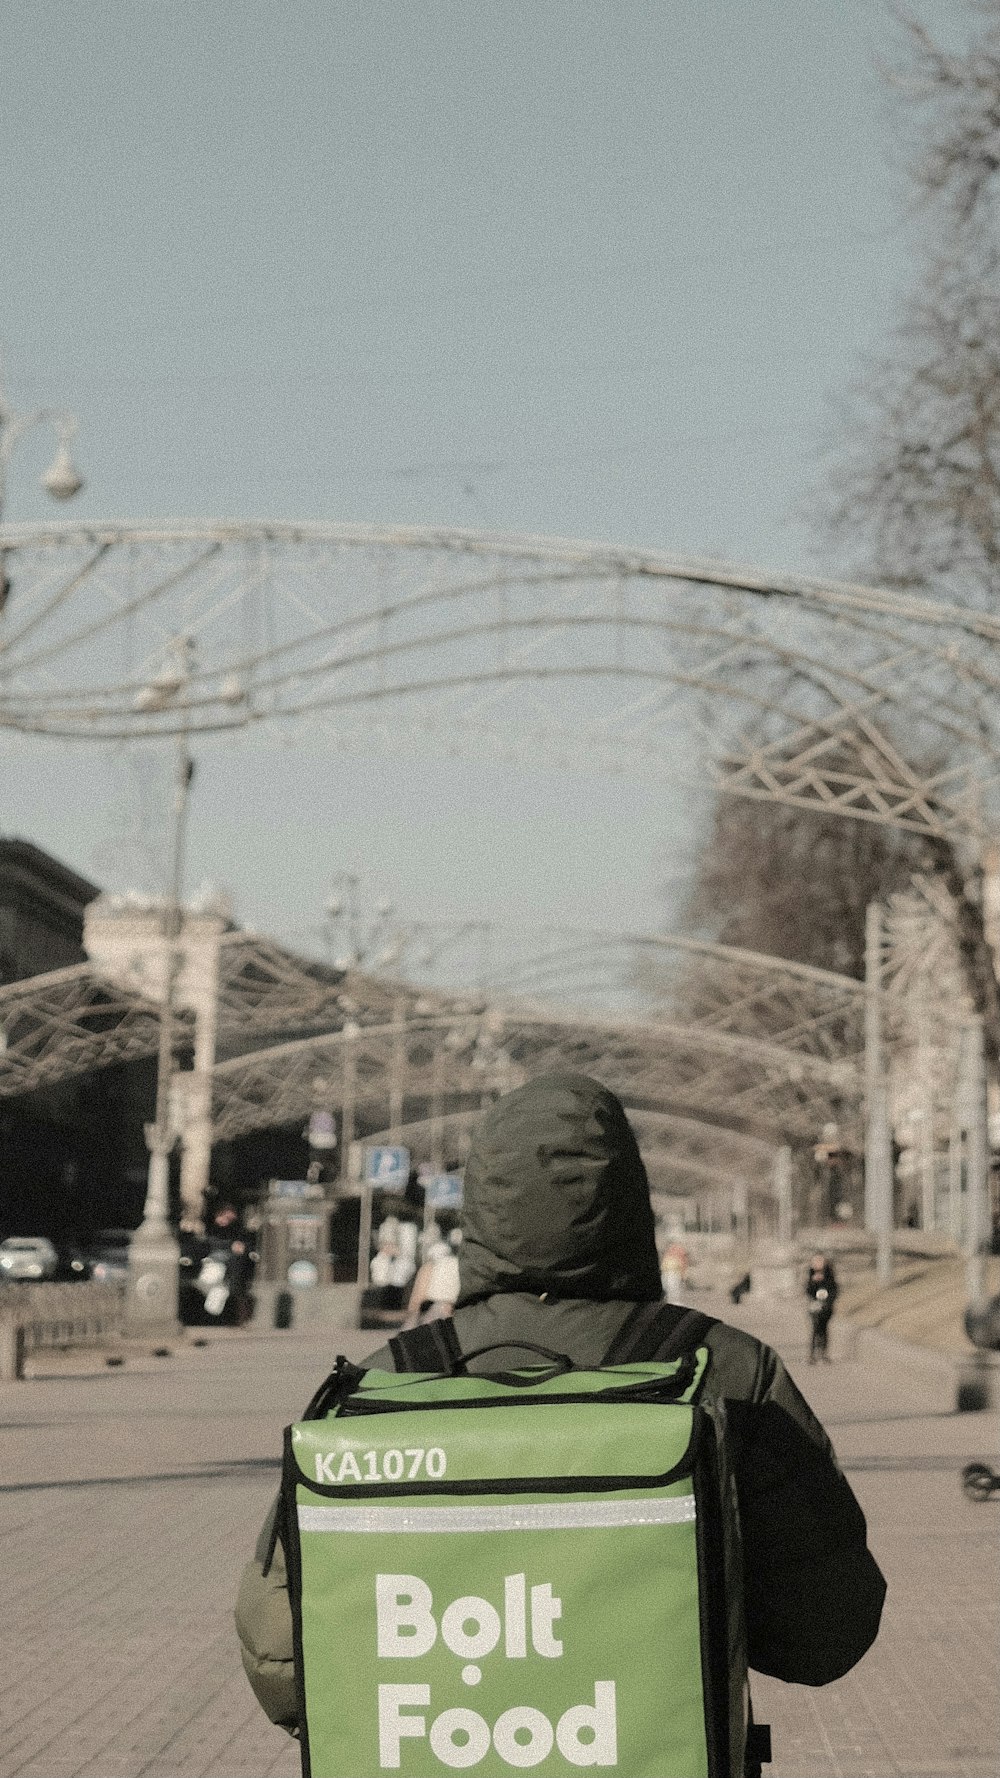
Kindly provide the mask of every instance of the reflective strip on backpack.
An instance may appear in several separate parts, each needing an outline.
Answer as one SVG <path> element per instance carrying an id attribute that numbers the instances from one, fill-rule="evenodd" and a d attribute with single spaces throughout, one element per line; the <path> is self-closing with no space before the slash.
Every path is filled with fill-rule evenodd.
<path id="1" fill-rule="evenodd" d="M 515 1531 L 574 1529 L 616 1529 L 620 1527 L 682 1524 L 694 1522 L 696 1514 L 694 1495 L 642 1500 L 609 1500 L 516 1505 L 512 1504 L 438 1506 L 421 1507 L 409 1504 L 400 1507 L 299 1505 L 296 1514 L 301 1531 L 373 1533 L 425 1533 Z"/>

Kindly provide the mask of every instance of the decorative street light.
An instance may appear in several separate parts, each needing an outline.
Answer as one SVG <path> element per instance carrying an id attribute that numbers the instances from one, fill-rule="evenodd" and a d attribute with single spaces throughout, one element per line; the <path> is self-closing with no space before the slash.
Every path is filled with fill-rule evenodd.
<path id="1" fill-rule="evenodd" d="M 169 1205 L 170 1158 L 177 1137 L 172 1117 L 173 1050 L 177 979 L 181 968 L 182 889 L 189 789 L 194 771 L 187 730 L 182 730 L 178 740 L 174 774 L 173 827 L 169 882 L 162 915 L 163 965 L 154 1121 L 144 1127 L 149 1154 L 147 1193 L 142 1223 L 130 1242 L 127 1290 L 127 1322 L 130 1332 L 141 1337 L 168 1337 L 177 1331 L 179 1246 L 170 1224 Z M 188 686 L 192 670 L 193 642 L 187 636 L 175 640 L 170 671 L 160 675 L 149 687 L 150 707 L 163 708 Z"/>
<path id="2" fill-rule="evenodd" d="M 84 481 L 71 459 L 69 445 L 77 430 L 78 423 L 75 416 L 66 411 L 45 408 L 26 413 L 19 413 L 9 406 L 0 387 L 0 521 L 3 517 L 6 495 L 7 472 L 16 446 L 26 434 L 40 425 L 49 424 L 56 428 L 57 446 L 52 462 L 41 478 L 41 484 L 50 497 L 60 501 L 69 500 L 83 488 Z M 5 605 L 10 592 L 10 583 L 6 574 L 4 551 L 0 547 L 0 612 Z"/>
<path id="3" fill-rule="evenodd" d="M 324 937 L 328 948 L 333 954 L 334 966 L 345 971 L 361 967 L 374 971 L 390 968 L 401 961 L 403 954 L 403 935 L 392 928 L 393 908 L 387 901 L 380 902 L 369 917 L 363 913 L 360 897 L 361 878 L 352 872 L 342 871 L 335 874 L 332 884 L 332 893 L 325 905 Z"/>

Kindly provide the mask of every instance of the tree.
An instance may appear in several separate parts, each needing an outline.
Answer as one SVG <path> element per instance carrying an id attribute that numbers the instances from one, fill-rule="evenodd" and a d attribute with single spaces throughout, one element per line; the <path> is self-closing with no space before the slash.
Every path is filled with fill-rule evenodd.
<path id="1" fill-rule="evenodd" d="M 716 807 L 711 834 L 703 851 L 685 922 L 699 930 L 711 930 L 720 942 L 859 977 L 864 975 L 865 913 L 869 901 L 906 887 L 915 871 L 929 867 L 928 845 L 922 836 L 866 822 L 818 814 L 777 804 L 722 796 Z"/>
<path id="2" fill-rule="evenodd" d="M 885 353 L 869 365 L 847 398 L 829 444 L 812 513 L 827 553 L 832 542 L 854 576 L 988 609 L 1000 606 L 1000 0 L 969 0 L 970 42 L 959 54 L 943 47 L 917 18 L 897 10 L 903 43 L 897 65 L 885 72 L 899 107 L 903 159 L 919 227 L 916 275 Z M 952 844 L 871 824 L 769 804 L 722 798 L 688 909 L 689 924 L 713 930 L 722 941 L 855 975 L 863 974 L 865 907 L 905 886 L 915 870 L 933 870 L 946 881 L 954 903 L 958 944 L 976 1010 L 984 1015 L 993 1054 L 1000 1056 L 1000 991 L 982 923 L 982 868 L 959 859 Z"/>
<path id="3" fill-rule="evenodd" d="M 900 64 L 887 75 L 903 110 L 904 159 L 920 229 L 916 274 L 886 352 L 869 365 L 846 400 L 826 453 L 822 485 L 812 504 L 823 541 L 838 546 L 852 574 L 881 583 L 913 586 L 958 602 L 994 608 L 1000 600 L 1000 3 L 969 5 L 975 29 L 966 51 L 954 54 L 940 46 L 918 20 L 899 13 L 906 48 Z"/>
<path id="4" fill-rule="evenodd" d="M 850 569 L 864 579 L 918 588 L 929 595 L 990 610 L 1000 605 L 1000 0 L 968 0 L 970 35 L 963 51 L 950 51 L 913 15 L 897 9 L 904 45 L 900 61 L 886 76 L 901 105 L 903 159 L 921 229 L 915 276 L 887 350 L 855 385 L 828 451 L 825 479 L 814 508 L 823 538 L 848 554 Z M 953 897 L 960 954 L 976 1010 L 983 1015 L 993 1055 L 1000 1057 L 1000 1000 L 994 959 L 984 931 L 982 866 L 963 864 L 950 844 L 929 845 L 925 863 L 943 876 Z"/>

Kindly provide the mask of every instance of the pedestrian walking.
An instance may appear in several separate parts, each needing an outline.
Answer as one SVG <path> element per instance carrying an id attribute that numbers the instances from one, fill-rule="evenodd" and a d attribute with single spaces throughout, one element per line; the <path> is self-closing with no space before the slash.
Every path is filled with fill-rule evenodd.
<path id="1" fill-rule="evenodd" d="M 389 1216 L 384 1219 L 378 1230 L 376 1245 L 377 1249 L 371 1263 L 369 1277 L 373 1285 L 398 1289 L 401 1293 L 414 1276 L 414 1266 L 409 1254 L 404 1250 L 401 1238 L 401 1226 L 397 1217 Z"/>
<path id="2" fill-rule="evenodd" d="M 738 1611 L 749 1667 L 787 1682 L 816 1686 L 839 1679 L 857 1663 L 877 1635 L 886 1585 L 867 1546 L 865 1519 L 821 1426 L 773 1350 L 742 1331 L 690 1309 L 664 1305 L 647 1176 L 623 1106 L 611 1091 L 584 1075 L 553 1074 L 538 1077 L 496 1102 L 481 1120 L 468 1157 L 457 1304 L 452 1318 L 439 1322 L 470 1374 L 514 1373 L 525 1361 L 525 1342 L 577 1370 L 630 1362 L 644 1334 L 669 1324 L 668 1347 L 698 1349 L 706 1363 L 701 1399 L 717 1404 L 740 1515 L 740 1573 L 728 1582 L 743 1594 Z M 259 1701 L 272 1720 L 297 1733 L 299 1713 L 286 1561 L 276 1501 L 241 1581 L 236 1616 L 244 1666 Z M 371 1356 L 368 1367 L 387 1372 L 424 1369 L 423 1347 L 433 1330 L 420 1326 Z M 760 1748 L 750 1735 L 745 1772 L 760 1775 Z M 357 1632 L 346 1597 L 342 1635 L 348 1643 Z M 489 1610 L 480 1599 L 464 1598 L 466 1609 Z M 525 1577 L 512 1574 L 506 1584 L 516 1590 Z M 336 1706 L 350 1711 L 354 1700 L 345 1696 Z M 510 1754 L 508 1764 L 535 1763 Z"/>
<path id="3" fill-rule="evenodd" d="M 746 1270 L 729 1289 L 729 1297 L 734 1306 L 739 1306 L 744 1296 L 750 1293 L 752 1286 L 752 1274 Z"/>
<path id="4" fill-rule="evenodd" d="M 812 1256 L 805 1284 L 805 1291 L 811 1326 L 809 1359 L 810 1365 L 819 1361 L 830 1362 L 828 1347 L 828 1330 L 839 1288 L 833 1266 L 823 1252 L 817 1252 Z"/>
<path id="5" fill-rule="evenodd" d="M 446 1240 L 438 1240 L 431 1245 L 426 1259 L 416 1274 L 407 1309 L 406 1327 L 416 1326 L 420 1321 L 449 1316 L 459 1296 L 459 1264 L 451 1245 Z"/>

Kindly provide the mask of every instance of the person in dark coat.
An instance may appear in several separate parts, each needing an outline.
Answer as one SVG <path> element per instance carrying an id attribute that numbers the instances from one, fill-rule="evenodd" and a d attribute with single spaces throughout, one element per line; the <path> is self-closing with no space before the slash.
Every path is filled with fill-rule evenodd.
<path id="1" fill-rule="evenodd" d="M 536 1078 L 499 1100 L 481 1119 L 465 1172 L 465 1232 L 460 1254 L 460 1291 L 452 1322 L 462 1350 L 513 1342 L 470 1365 L 472 1371 L 497 1370 L 524 1362 L 523 1341 L 566 1354 L 580 1367 L 598 1366 L 636 1304 L 661 1301 L 662 1291 L 648 1181 L 631 1126 L 617 1096 L 587 1076 L 550 1073 Z M 865 1519 L 821 1426 L 774 1351 L 741 1330 L 718 1322 L 703 1337 L 710 1354 L 705 1393 L 724 1399 L 741 1515 L 750 1667 L 788 1682 L 817 1686 L 840 1678 L 858 1662 L 877 1636 L 886 1584 L 867 1546 Z M 291 1616 L 281 1542 L 265 1575 L 275 1504 L 241 1580 L 236 1616 L 244 1666 L 258 1699 L 271 1719 L 294 1732 L 296 1725 Z M 396 1369 L 387 1346 L 366 1361 L 371 1368 Z"/>
<path id="2" fill-rule="evenodd" d="M 833 1266 L 821 1251 L 812 1256 L 805 1284 L 805 1291 L 811 1324 L 809 1363 L 814 1363 L 820 1359 L 830 1363 L 828 1348 L 828 1330 L 839 1288 Z"/>

